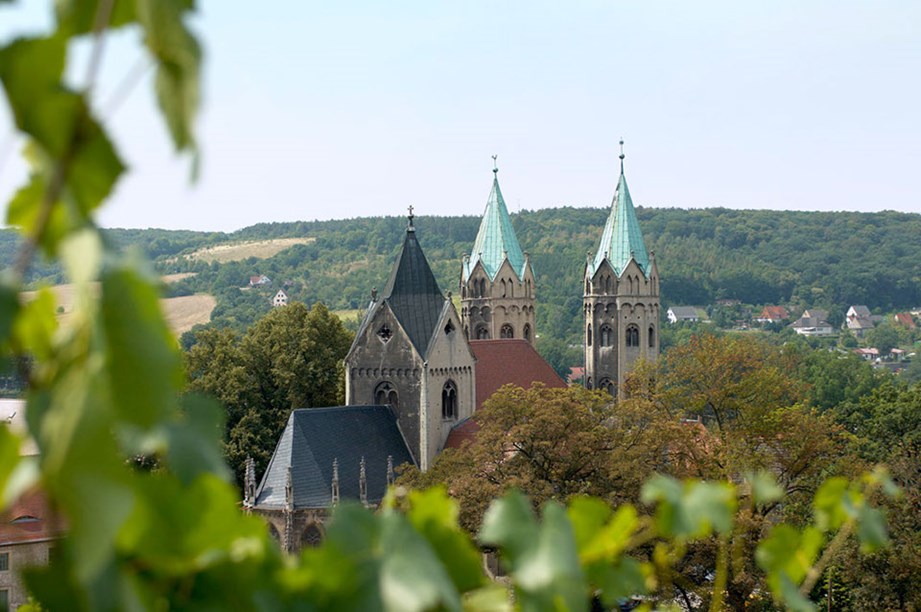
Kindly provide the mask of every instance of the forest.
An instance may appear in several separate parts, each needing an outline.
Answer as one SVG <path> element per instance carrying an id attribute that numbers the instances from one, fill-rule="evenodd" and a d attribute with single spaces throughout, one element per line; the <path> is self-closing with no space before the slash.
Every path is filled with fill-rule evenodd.
<path id="1" fill-rule="evenodd" d="M 637 213 L 649 250 L 655 252 L 661 278 L 663 311 L 673 305 L 707 305 L 724 298 L 755 305 L 782 303 L 797 309 L 822 307 L 838 320 L 850 304 L 866 304 L 873 312 L 887 312 L 921 305 L 921 241 L 921 215 L 887 211 L 876 213 L 659 208 L 639 207 Z M 145 229 L 108 229 L 103 234 L 115 249 L 140 248 L 163 273 L 196 272 L 195 276 L 167 288 L 171 296 L 202 292 L 214 294 L 219 301 L 211 319 L 216 326 L 244 330 L 269 309 L 269 296 L 283 285 L 292 299 L 310 306 L 321 301 L 332 310 L 364 308 L 371 292 L 385 283 L 407 221 L 402 216 L 321 221 L 259 224 L 230 233 Z M 577 343 L 581 297 L 579 289 L 585 253 L 596 248 L 608 209 L 567 207 L 515 213 L 511 217 L 523 249 L 530 253 L 538 281 L 538 334 L 569 344 Z M 421 217 L 416 222 L 419 239 L 443 290 L 457 293 L 459 262 L 473 244 L 480 219 L 472 216 Z M 292 247 L 270 258 L 220 263 L 183 258 L 196 250 L 213 244 L 287 237 L 313 237 L 312 243 Z M 61 268 L 39 261 L 25 278 L 32 283 L 61 281 Z M 14 231 L 0 231 L 0 263 L 8 265 L 19 241 Z M 267 274 L 275 283 L 259 292 L 240 291 L 252 274 Z"/>

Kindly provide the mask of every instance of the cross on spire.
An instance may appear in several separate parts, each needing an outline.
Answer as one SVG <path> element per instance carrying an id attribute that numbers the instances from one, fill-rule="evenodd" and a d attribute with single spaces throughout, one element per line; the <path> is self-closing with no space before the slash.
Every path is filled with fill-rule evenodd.
<path id="1" fill-rule="evenodd" d="M 620 153 L 619 157 L 621 164 L 621 174 L 623 174 L 624 164 L 625 155 L 624 152 L 624 141 L 622 137 L 621 138 L 619 142 L 620 148 Z"/>
<path id="2" fill-rule="evenodd" d="M 495 154 L 491 156 L 494 162 L 494 166 L 493 170 L 494 174 L 498 174 L 497 159 L 497 154 Z"/>
<path id="3" fill-rule="evenodd" d="M 412 230 L 414 227 L 413 222 L 414 216 L 413 212 L 414 208 L 412 205 L 409 205 L 408 210 L 408 229 Z"/>

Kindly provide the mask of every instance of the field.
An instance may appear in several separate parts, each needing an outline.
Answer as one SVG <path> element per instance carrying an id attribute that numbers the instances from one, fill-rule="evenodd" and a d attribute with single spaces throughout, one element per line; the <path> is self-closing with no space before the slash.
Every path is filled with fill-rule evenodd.
<path id="1" fill-rule="evenodd" d="M 303 238 L 285 238 L 222 244 L 200 249 L 190 254 L 182 256 L 187 259 L 223 263 L 242 260 L 252 257 L 263 259 L 271 257 L 297 244 L 308 244 L 313 242 L 317 239 L 311 237 Z"/>
<path id="2" fill-rule="evenodd" d="M 169 327 L 177 336 L 191 329 L 194 325 L 208 323 L 216 302 L 213 296 L 205 294 L 160 299 L 160 304 Z M 75 286 L 70 284 L 56 285 L 50 288 L 56 297 L 58 322 L 65 323 L 72 314 L 76 297 Z M 37 292 L 31 291 L 22 293 L 22 300 L 26 302 L 33 300 Z M 98 286 L 93 286 L 94 290 L 98 292 Z"/>
<path id="3" fill-rule="evenodd" d="M 364 312 L 364 309 L 343 309 L 341 310 L 334 310 L 330 312 L 335 315 L 343 322 L 352 320 L 359 319 Z"/>

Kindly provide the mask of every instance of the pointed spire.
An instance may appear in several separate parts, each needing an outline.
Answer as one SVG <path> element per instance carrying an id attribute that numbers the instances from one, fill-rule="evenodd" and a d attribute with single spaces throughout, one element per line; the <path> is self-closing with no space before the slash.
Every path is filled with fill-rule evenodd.
<path id="1" fill-rule="evenodd" d="M 506 204 L 502 195 L 497 176 L 498 168 L 496 164 L 497 156 L 494 155 L 494 178 L 492 187 L 473 248 L 474 256 L 464 264 L 463 279 L 468 279 L 478 261 L 482 261 L 483 265 L 491 279 L 494 279 L 505 258 L 520 277 L 524 277 L 525 259 L 510 219 Z"/>
<path id="2" fill-rule="evenodd" d="M 393 459 L 392 455 L 388 455 L 387 460 L 387 482 L 388 486 L 393 484 L 395 480 L 394 473 L 393 463 Z"/>
<path id="3" fill-rule="evenodd" d="M 620 158 L 621 162 L 621 172 L 609 216 L 606 223 L 599 246 L 589 270 L 593 276 L 605 258 L 608 260 L 617 274 L 620 275 L 632 257 L 644 272 L 648 275 L 649 259 L 642 234 L 623 171 L 623 149 L 621 148 Z"/>
<path id="4" fill-rule="evenodd" d="M 405 232 L 404 241 L 393 267 L 390 278 L 381 294 L 382 299 L 387 300 L 413 344 L 420 354 L 424 354 L 436 325 L 445 301 L 444 294 L 440 289 L 419 243 L 412 222 L 413 216 L 410 212 L 410 225 Z"/>
<path id="5" fill-rule="evenodd" d="M 366 465 L 364 456 L 362 456 L 360 462 L 359 484 L 360 500 L 363 505 L 367 506 L 368 504 L 367 482 Z"/>
<path id="6" fill-rule="evenodd" d="M 339 476 L 339 471 L 338 458 L 334 458 L 333 463 L 333 470 L 331 486 L 331 502 L 333 506 L 338 505 L 340 499 Z"/>
<path id="7" fill-rule="evenodd" d="M 255 502 L 255 462 L 251 456 L 247 456 L 245 463 L 244 494 L 244 506 L 248 508 L 252 507 Z"/>

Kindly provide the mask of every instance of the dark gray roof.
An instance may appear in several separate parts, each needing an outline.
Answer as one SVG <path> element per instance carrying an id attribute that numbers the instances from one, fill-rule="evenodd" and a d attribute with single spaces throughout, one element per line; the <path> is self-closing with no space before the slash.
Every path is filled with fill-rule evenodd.
<path id="1" fill-rule="evenodd" d="M 360 461 L 365 458 L 368 501 L 374 505 L 383 498 L 387 484 L 387 458 L 391 455 L 394 467 L 414 462 L 391 409 L 385 406 L 344 406 L 340 407 L 300 409 L 292 411 L 269 465 L 256 492 L 256 506 L 264 508 L 284 508 L 286 499 L 287 470 L 291 467 L 294 504 L 295 508 L 323 508 L 331 505 L 333 466 L 334 460 L 338 460 L 340 499 L 359 499 Z"/>
<path id="2" fill-rule="evenodd" d="M 443 309 L 446 299 L 439 288 L 433 273 L 417 240 L 414 228 L 410 225 L 407 229 L 402 247 L 398 255 L 389 280 L 381 296 L 389 305 L 420 355 L 425 356 L 427 347 Z"/>

